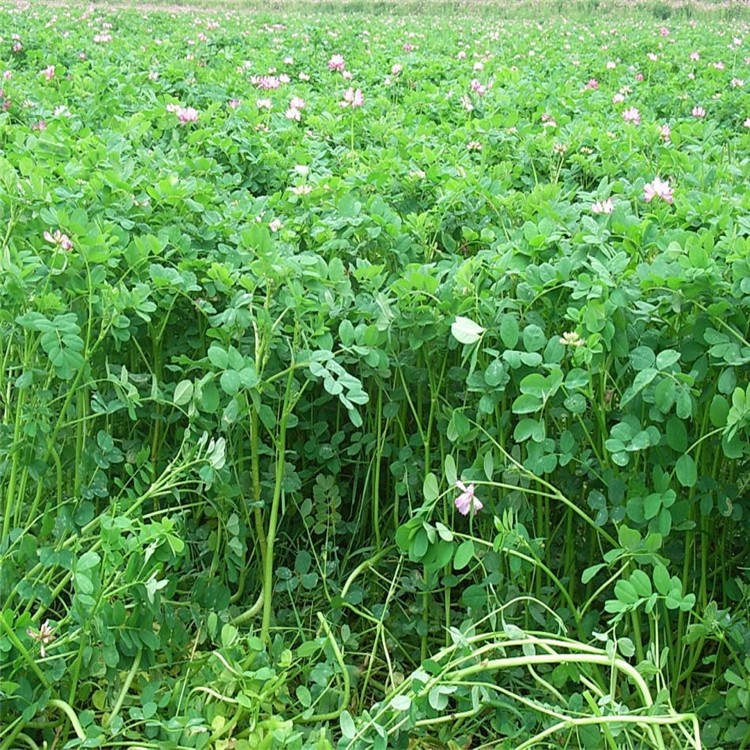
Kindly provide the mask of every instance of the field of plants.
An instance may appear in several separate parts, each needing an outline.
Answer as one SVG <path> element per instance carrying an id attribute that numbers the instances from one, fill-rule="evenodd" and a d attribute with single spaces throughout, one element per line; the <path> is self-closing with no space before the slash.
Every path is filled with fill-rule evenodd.
<path id="1" fill-rule="evenodd" d="M 664 4 L 630 14 L 502 20 L 488 12 L 440 15 L 125 11 L 18 4 L 0 11 L 0 750 L 90 748 L 233 750 L 750 749 L 750 26 L 738 16 L 672 10 Z"/>

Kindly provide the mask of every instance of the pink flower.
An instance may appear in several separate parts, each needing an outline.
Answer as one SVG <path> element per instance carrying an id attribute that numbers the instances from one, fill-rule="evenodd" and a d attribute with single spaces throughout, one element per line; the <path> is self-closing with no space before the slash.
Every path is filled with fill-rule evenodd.
<path id="1" fill-rule="evenodd" d="M 692 53 L 691 51 L 690 57 L 691 61 L 699 61 L 700 59 L 700 55 L 697 51 L 693 51 Z"/>
<path id="2" fill-rule="evenodd" d="M 591 211 L 596 214 L 610 214 L 614 211 L 614 206 L 613 202 L 611 198 L 608 198 L 603 201 L 595 202 L 591 207 Z"/>
<path id="3" fill-rule="evenodd" d="M 670 33 L 669 29 L 665 27 L 661 27 L 660 30 L 660 35 L 664 37 L 666 37 L 670 35 Z"/>
<path id="4" fill-rule="evenodd" d="M 12 48 L 11 48 L 13 53 L 19 53 L 23 50 L 23 46 L 21 42 L 17 41 L 13 43 Z"/>
<path id="5" fill-rule="evenodd" d="M 50 65 L 42 71 L 42 74 L 48 81 L 55 77 L 55 65 Z"/>
<path id="6" fill-rule="evenodd" d="M 193 122 L 197 122 L 198 118 L 198 111 L 191 107 L 184 108 L 179 106 L 176 113 L 181 124 L 185 124 Z"/>
<path id="7" fill-rule="evenodd" d="M 394 64 L 391 69 L 391 74 L 395 76 L 400 74 L 402 71 L 402 66 L 399 64 Z"/>
<path id="8" fill-rule="evenodd" d="M 691 110 L 691 115 L 696 118 L 701 118 L 705 117 L 706 113 L 705 109 L 700 106 L 696 106 Z"/>
<path id="9" fill-rule="evenodd" d="M 718 70 L 724 70 L 725 67 L 723 61 L 719 61 L 714 63 L 713 67 Z"/>
<path id="10" fill-rule="evenodd" d="M 612 101 L 613 104 L 618 104 L 623 102 L 625 98 L 623 94 L 618 92 L 613 96 Z"/>
<path id="11" fill-rule="evenodd" d="M 671 134 L 671 130 L 669 125 L 665 123 L 665 124 L 661 125 L 659 129 L 659 133 L 660 137 L 664 142 L 669 143 Z"/>
<path id="12" fill-rule="evenodd" d="M 643 74 L 639 72 L 640 73 L 637 73 L 635 77 L 636 81 L 641 82 L 645 79 L 644 78 Z"/>
<path id="13" fill-rule="evenodd" d="M 295 95 L 290 101 L 289 107 L 294 109 L 301 110 L 305 108 L 306 106 L 305 100 Z"/>
<path id="14" fill-rule="evenodd" d="M 46 129 L 47 127 L 46 122 L 42 119 L 40 119 L 40 120 L 32 125 L 32 130 L 37 131 L 42 131 Z"/>
<path id="15" fill-rule="evenodd" d="M 239 99 L 234 98 L 229 100 L 228 105 L 231 109 L 238 109 L 241 105 L 242 101 Z"/>
<path id="16" fill-rule="evenodd" d="M 3 79 L 5 80 L 9 80 L 12 78 L 13 74 L 12 70 L 5 70 L 3 74 Z"/>
<path id="17" fill-rule="evenodd" d="M 471 90 L 481 97 L 486 93 L 486 87 L 482 84 L 476 79 L 471 80 Z"/>
<path id="18" fill-rule="evenodd" d="M 599 88 L 599 84 L 597 80 L 598 79 L 592 78 L 586 84 L 584 88 L 587 90 L 596 90 Z"/>
<path id="19" fill-rule="evenodd" d="M 73 249 L 73 244 L 66 234 L 62 234 L 58 228 L 52 235 L 49 231 L 44 231 L 43 236 L 46 241 L 50 243 L 58 246 L 63 250 L 67 251 Z"/>
<path id="20" fill-rule="evenodd" d="M 461 514 L 465 516 L 471 512 L 473 516 L 477 511 L 482 509 L 483 505 L 479 499 L 475 496 L 475 486 L 473 483 L 466 486 L 460 481 L 456 481 L 456 487 L 462 492 L 454 501 L 456 507 Z"/>
<path id="21" fill-rule="evenodd" d="M 467 56 L 465 51 L 461 50 L 462 51 L 459 51 L 457 55 L 457 59 L 462 60 L 466 58 L 466 56 Z"/>
<path id="22" fill-rule="evenodd" d="M 301 114 L 300 110 L 290 106 L 285 112 L 285 116 L 287 119 L 299 122 L 301 118 Z"/>
<path id="23" fill-rule="evenodd" d="M 734 88 L 740 88 L 744 87 L 745 83 L 744 79 L 735 78 L 731 78 L 730 85 Z"/>
<path id="24" fill-rule="evenodd" d="M 414 45 L 411 44 L 407 42 L 402 47 L 402 49 L 406 52 L 410 52 L 414 50 L 415 49 Z"/>
<path id="25" fill-rule="evenodd" d="M 343 100 L 338 104 L 342 107 L 346 107 L 351 106 L 352 108 L 364 106 L 364 97 L 362 91 L 359 89 L 354 90 L 351 86 L 343 95 Z"/>
<path id="26" fill-rule="evenodd" d="M 345 68 L 345 61 L 342 55 L 338 54 L 334 54 L 328 62 L 328 66 L 329 70 L 343 72 Z"/>
<path id="27" fill-rule="evenodd" d="M 632 107 L 622 112 L 622 116 L 625 121 L 637 125 L 641 124 L 641 116 L 639 111 L 636 107 Z"/>
<path id="28" fill-rule="evenodd" d="M 279 78 L 266 75 L 268 76 L 255 76 L 251 77 L 251 83 L 262 90 L 274 90 L 279 88 L 281 82 Z"/>
<path id="29" fill-rule="evenodd" d="M 657 177 L 652 182 L 644 185 L 644 198 L 645 202 L 650 202 L 657 197 L 670 204 L 673 203 L 673 193 L 668 181 L 663 181 Z"/>

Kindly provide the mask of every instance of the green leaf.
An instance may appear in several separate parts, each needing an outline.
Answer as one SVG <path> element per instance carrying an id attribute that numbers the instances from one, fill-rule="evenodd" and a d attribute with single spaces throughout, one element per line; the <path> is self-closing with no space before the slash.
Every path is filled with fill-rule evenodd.
<path id="1" fill-rule="evenodd" d="M 487 480 L 491 482 L 493 477 L 494 469 L 494 463 L 493 452 L 490 448 L 485 454 L 483 461 L 483 469 Z"/>
<path id="2" fill-rule="evenodd" d="M 354 738 L 356 734 L 356 727 L 353 719 L 348 710 L 344 710 L 340 717 L 340 726 L 342 734 L 344 738 L 350 740 Z"/>
<path id="3" fill-rule="evenodd" d="M 727 418 L 730 408 L 729 403 L 725 397 L 717 394 L 713 398 L 710 405 L 709 414 L 711 422 L 714 427 L 725 427 L 727 423 Z"/>
<path id="4" fill-rule="evenodd" d="M 177 384 L 174 392 L 173 401 L 176 406 L 183 406 L 190 402 L 192 398 L 194 389 L 192 381 L 188 380 L 184 380 Z"/>
<path id="5" fill-rule="evenodd" d="M 412 703 L 411 698 L 407 695 L 401 694 L 393 697 L 390 702 L 390 706 L 397 711 L 408 711 L 410 708 Z"/>
<path id="6" fill-rule="evenodd" d="M 457 316 L 451 327 L 451 332 L 454 338 L 462 344 L 467 345 L 474 344 L 479 341 L 486 329 L 476 323 L 470 319 L 462 316 Z"/>
<path id="7" fill-rule="evenodd" d="M 581 578 L 582 583 L 586 584 L 594 578 L 597 573 L 606 567 L 606 563 L 600 563 L 587 567 L 583 572 Z"/>
<path id="8" fill-rule="evenodd" d="M 426 475 L 426 476 L 423 482 L 423 493 L 426 503 L 432 503 L 439 497 L 439 490 L 437 477 L 431 472 Z"/>
<path id="9" fill-rule="evenodd" d="M 519 327 L 517 319 L 512 314 L 505 314 L 502 319 L 500 326 L 500 338 L 507 349 L 514 349 L 518 343 L 519 337 Z"/>
<path id="10" fill-rule="evenodd" d="M 654 585 L 658 593 L 662 596 L 666 596 L 670 590 L 670 577 L 666 567 L 660 563 L 658 563 L 654 566 L 653 575 L 653 579 Z"/>
<path id="11" fill-rule="evenodd" d="M 100 561 L 100 557 L 95 551 L 90 551 L 83 554 L 77 561 L 75 567 L 77 571 L 86 571 L 95 567 Z"/>
<path id="12" fill-rule="evenodd" d="M 697 482 L 697 467 L 693 458 L 688 454 L 684 454 L 677 460 L 675 468 L 678 481 L 685 487 L 693 487 Z"/>
<path id="13" fill-rule="evenodd" d="M 547 338 L 544 333 L 544 332 L 538 325 L 530 324 L 523 330 L 523 338 L 524 346 L 527 352 L 537 352 L 543 349 L 547 343 Z"/>
<path id="14" fill-rule="evenodd" d="M 679 352 L 669 349 L 667 349 L 659 353 L 656 358 L 656 368 L 660 370 L 665 370 L 678 362 L 681 356 Z"/>
<path id="15" fill-rule="evenodd" d="M 514 401 L 511 407 L 514 414 L 521 414 L 532 413 L 541 409 L 544 405 L 543 400 L 538 396 L 531 394 L 520 394 Z"/>
<path id="16" fill-rule="evenodd" d="M 635 570 L 630 577 L 630 581 L 639 597 L 644 598 L 648 598 L 652 593 L 652 589 L 651 580 L 645 572 L 641 570 Z"/>
<path id="17" fill-rule="evenodd" d="M 225 393 L 232 396 L 236 395 L 239 391 L 242 385 L 240 373 L 234 370 L 230 370 L 222 373 L 220 379 L 220 384 Z"/>
<path id="18" fill-rule="evenodd" d="M 455 554 L 453 564 L 454 570 L 461 570 L 467 566 L 474 555 L 474 542 L 470 539 L 461 543 L 458 547 Z"/>
<path id="19" fill-rule="evenodd" d="M 656 357 L 652 349 L 646 346 L 640 346 L 635 348 L 631 351 L 629 356 L 632 367 L 637 371 L 644 370 L 648 368 L 652 368 L 656 362 Z"/>
<path id="20" fill-rule="evenodd" d="M 444 467 L 445 479 L 450 487 L 454 487 L 457 480 L 457 468 L 455 460 L 451 454 L 446 454 L 444 461 Z"/>
<path id="21" fill-rule="evenodd" d="M 208 351 L 208 357 L 210 362 L 219 369 L 223 370 L 227 368 L 228 364 L 228 352 L 222 347 L 218 345 L 212 345 Z"/>

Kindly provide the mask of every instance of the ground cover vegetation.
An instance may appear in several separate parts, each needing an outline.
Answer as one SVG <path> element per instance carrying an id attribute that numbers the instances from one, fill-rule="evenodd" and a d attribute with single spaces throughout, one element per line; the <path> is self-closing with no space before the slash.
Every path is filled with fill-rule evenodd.
<path id="1" fill-rule="evenodd" d="M 135 12 L 13 6 L 0 12 L 0 712 L 0 748 L 340 748 L 744 748 L 750 746 L 750 639 L 748 570 L 750 417 L 750 49 L 747 25 L 709 17 L 502 21 L 486 17 L 276 15 Z"/>

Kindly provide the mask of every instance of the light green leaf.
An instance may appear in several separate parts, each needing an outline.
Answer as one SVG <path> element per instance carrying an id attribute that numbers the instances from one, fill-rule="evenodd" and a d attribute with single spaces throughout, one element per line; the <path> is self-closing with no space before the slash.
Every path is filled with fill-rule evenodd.
<path id="1" fill-rule="evenodd" d="M 457 316 L 451 327 L 451 332 L 455 339 L 465 345 L 469 345 L 474 344 L 480 340 L 482 335 L 487 330 L 470 319 L 462 316 Z"/>

